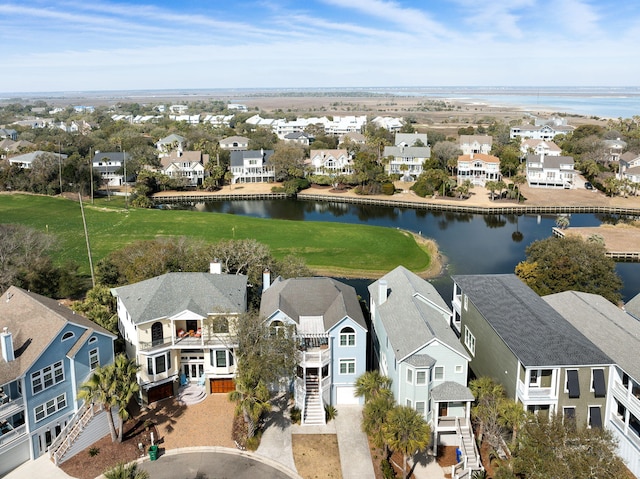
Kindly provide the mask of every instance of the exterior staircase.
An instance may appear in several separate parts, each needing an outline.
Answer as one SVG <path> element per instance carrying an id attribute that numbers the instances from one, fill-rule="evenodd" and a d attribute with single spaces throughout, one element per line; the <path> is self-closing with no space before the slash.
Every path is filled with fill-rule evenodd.
<path id="1" fill-rule="evenodd" d="M 457 427 L 457 431 L 459 439 L 459 448 L 462 452 L 461 463 L 452 466 L 452 472 L 451 477 L 455 479 L 467 479 L 471 477 L 473 471 L 483 470 L 479 453 L 470 423 L 467 419 L 464 423 L 458 422 Z"/>
<path id="2" fill-rule="evenodd" d="M 302 416 L 302 425 L 326 425 L 324 408 L 322 398 L 320 393 L 319 380 L 318 376 L 306 376 L 305 389 L 306 389 L 304 410 Z"/>
<path id="3" fill-rule="evenodd" d="M 76 414 L 54 441 L 51 445 L 48 450 L 50 457 L 56 465 L 60 464 L 87 448 L 110 433 L 107 415 L 107 413 L 101 406 L 94 404 L 85 404 Z M 118 420 L 117 409 L 114 408 L 111 412 L 117 428 Z"/>

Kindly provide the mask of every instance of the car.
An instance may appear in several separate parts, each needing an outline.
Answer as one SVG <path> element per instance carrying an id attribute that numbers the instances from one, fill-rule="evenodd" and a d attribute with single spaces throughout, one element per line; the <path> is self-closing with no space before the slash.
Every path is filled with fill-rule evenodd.
<path id="1" fill-rule="evenodd" d="M 589 182 L 585 182 L 585 188 L 589 190 L 593 190 L 594 189 L 593 185 Z"/>

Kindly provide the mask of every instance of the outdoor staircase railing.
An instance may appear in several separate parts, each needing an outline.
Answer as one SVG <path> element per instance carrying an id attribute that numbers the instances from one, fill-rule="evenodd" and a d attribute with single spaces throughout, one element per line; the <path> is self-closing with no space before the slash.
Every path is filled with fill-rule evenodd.
<path id="1" fill-rule="evenodd" d="M 102 406 L 91 403 L 87 404 L 86 401 L 48 448 L 49 456 L 53 460 L 54 464 L 58 465 L 65 454 L 71 447 L 76 439 L 96 414 L 102 411 Z"/>

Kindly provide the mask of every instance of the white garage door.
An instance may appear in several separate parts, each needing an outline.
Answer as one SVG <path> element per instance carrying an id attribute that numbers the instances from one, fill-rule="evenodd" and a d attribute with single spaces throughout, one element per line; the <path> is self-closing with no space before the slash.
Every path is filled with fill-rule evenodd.
<path id="1" fill-rule="evenodd" d="M 336 387 L 336 400 L 337 404 L 359 404 L 359 398 L 354 396 L 355 388 L 351 386 Z"/>

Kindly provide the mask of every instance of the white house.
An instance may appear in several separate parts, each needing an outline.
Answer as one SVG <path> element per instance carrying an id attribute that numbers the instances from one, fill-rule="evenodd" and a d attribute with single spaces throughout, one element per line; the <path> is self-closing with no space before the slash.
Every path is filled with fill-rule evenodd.
<path id="1" fill-rule="evenodd" d="M 230 159 L 230 170 L 233 175 L 231 182 L 232 184 L 243 183 L 254 183 L 271 182 L 275 181 L 275 169 L 269 164 L 269 159 L 274 152 L 273 150 L 236 150 L 231 152 Z"/>
<path id="2" fill-rule="evenodd" d="M 283 139 L 285 143 L 293 143 L 298 144 L 304 146 L 309 146 L 315 139 L 314 135 L 307 133 L 303 131 L 303 132 L 290 133 L 285 135 Z"/>
<path id="3" fill-rule="evenodd" d="M 273 330 L 290 327 L 300 343 L 298 358 L 298 373 L 294 383 L 296 405 L 302 412 L 302 425 L 325 424 L 324 405 L 359 404 L 363 399 L 354 396 L 356 378 L 366 371 L 367 329 L 362 311 L 354 288 L 331 278 L 317 277 L 283 279 L 279 277 L 269 287 L 269 278 L 264 282 L 267 289 L 263 290 L 260 312 Z"/>
<path id="4" fill-rule="evenodd" d="M 92 160 L 92 167 L 94 172 L 100 175 L 102 185 L 112 187 L 117 187 L 124 184 L 124 171 L 123 171 L 126 160 L 130 159 L 129 153 L 123 152 L 104 152 L 96 151 L 93 159 Z"/>
<path id="5" fill-rule="evenodd" d="M 526 173 L 528 185 L 532 187 L 572 188 L 574 183 L 574 179 L 577 173 L 574 169 L 574 160 L 572 157 L 560 156 L 551 156 L 528 154 L 526 158 Z"/>
<path id="6" fill-rule="evenodd" d="M 219 141 L 220 148 L 231 151 L 236 150 L 248 150 L 249 138 L 241 136 L 230 136 L 232 137 L 227 137 Z"/>
<path id="7" fill-rule="evenodd" d="M 33 167 L 34 161 L 38 160 L 45 161 L 58 161 L 66 159 L 68 155 L 39 150 L 15 156 L 8 159 L 9 163 L 24 169 L 30 169 Z"/>
<path id="8" fill-rule="evenodd" d="M 182 151 L 174 150 L 167 155 L 160 158 L 162 173 L 174 179 L 182 179 L 184 182 L 184 186 L 199 186 L 203 184 L 205 173 L 205 166 L 209 160 L 209 154 L 204 154 L 200 151 Z"/>
<path id="9" fill-rule="evenodd" d="M 127 356 L 142 366 L 138 374 L 138 381 L 141 387 L 141 400 L 145 405 L 176 394 L 180 384 L 195 383 L 206 385 L 210 392 L 227 392 L 234 389 L 235 361 L 233 351 L 237 344 L 233 332 L 233 324 L 237 317 L 247 309 L 247 279 L 246 275 L 220 274 L 220 264 L 212 263 L 210 273 L 169 273 L 133 284 L 111 289 L 111 293 L 117 299 L 118 323 L 119 330 L 125 341 Z"/>
<path id="10" fill-rule="evenodd" d="M 561 148 L 556 145 L 553 141 L 549 140 L 530 139 L 526 139 L 522 141 L 520 149 L 524 158 L 528 154 L 532 153 L 536 155 L 555 156 L 561 156 Z"/>
<path id="11" fill-rule="evenodd" d="M 377 127 L 386 129 L 392 132 L 398 132 L 404 125 L 404 120 L 401 118 L 383 117 L 379 116 L 370 121 Z"/>
<path id="12" fill-rule="evenodd" d="M 463 155 L 478 154 L 478 153 L 487 155 L 490 154 L 492 146 L 492 136 L 488 135 L 460 135 L 459 142 L 459 146 L 463 154 Z"/>
<path id="13" fill-rule="evenodd" d="M 309 159 L 304 162 L 311 167 L 313 174 L 334 176 L 343 175 L 349 175 L 353 173 L 353 161 L 348 153 L 347 149 L 334 149 L 332 150 L 311 150 Z"/>
<path id="14" fill-rule="evenodd" d="M 573 131 L 573 127 L 566 125 L 551 125 L 547 124 L 543 125 L 522 125 L 511 127 L 510 132 L 510 139 L 519 138 L 528 138 L 542 140 L 553 140 L 556 135 L 567 134 Z"/>
<path id="15" fill-rule="evenodd" d="M 487 181 L 499 181 L 502 177 L 500 170 L 500 161 L 498 157 L 492 155 L 477 153 L 479 154 L 472 153 L 459 156 L 457 163 L 457 178 L 458 184 L 462 184 L 465 180 L 470 180 L 473 185 L 485 187 Z"/>

